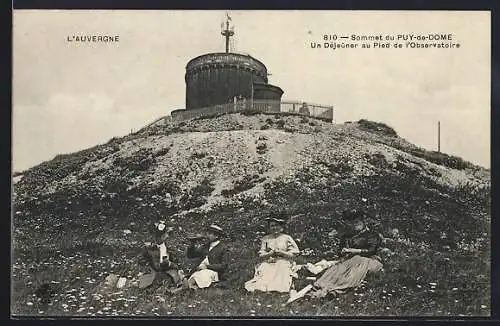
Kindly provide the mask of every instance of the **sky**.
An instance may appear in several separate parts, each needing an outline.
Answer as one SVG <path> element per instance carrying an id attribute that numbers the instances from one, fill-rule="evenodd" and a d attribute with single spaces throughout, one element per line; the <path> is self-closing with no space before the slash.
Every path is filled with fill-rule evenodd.
<path id="1" fill-rule="evenodd" d="M 269 74 L 269 82 L 284 89 L 283 100 L 300 101 L 334 106 L 334 122 L 357 121 L 362 118 L 386 123 L 395 129 L 401 137 L 428 150 L 437 150 L 437 122 L 441 122 L 441 151 L 490 168 L 490 12 L 360 11 L 229 11 L 235 30 L 232 51 L 249 54 L 266 64 Z M 185 66 L 189 60 L 201 54 L 225 51 L 224 40 L 220 33 L 220 26 L 225 17 L 225 11 L 101 11 L 15 10 L 13 16 L 13 127 L 12 162 L 14 171 L 21 171 L 64 153 L 70 153 L 96 145 L 138 129 L 173 110 L 185 107 Z M 446 49 L 373 48 L 367 49 L 311 49 L 311 42 L 323 43 L 323 35 L 393 35 L 406 33 L 422 35 L 452 33 L 453 43 L 460 43 L 460 48 Z M 119 43 L 79 43 L 66 41 L 74 35 L 119 35 Z"/>

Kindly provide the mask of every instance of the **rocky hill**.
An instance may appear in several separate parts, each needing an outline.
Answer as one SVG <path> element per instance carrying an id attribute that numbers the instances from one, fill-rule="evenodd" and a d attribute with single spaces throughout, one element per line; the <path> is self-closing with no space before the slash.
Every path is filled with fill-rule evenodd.
<path id="1" fill-rule="evenodd" d="M 353 123 L 335 124 L 307 117 L 248 113 L 161 124 L 77 153 L 62 155 L 14 176 L 13 281 L 13 312 L 20 314 L 135 315 L 147 314 L 176 315 L 490 315 L 490 171 L 455 157 L 421 149 L 400 138 L 394 130 L 383 124 L 362 120 Z M 242 283 L 252 277 L 258 242 L 265 230 L 263 219 L 276 213 L 289 217 L 288 233 L 296 239 L 303 253 L 299 261 L 316 262 L 336 248 L 339 213 L 346 209 L 360 209 L 370 213 L 369 225 L 385 235 L 384 274 L 369 280 L 367 287 L 334 300 L 317 302 L 301 301 L 284 308 L 282 295 L 246 294 Z M 208 223 L 217 223 L 228 231 L 231 246 L 233 291 L 208 290 L 166 298 L 132 288 L 139 270 L 135 259 L 153 223 L 163 218 L 178 230 L 168 242 L 183 257 L 187 233 L 200 232 Z M 110 273 L 127 276 L 131 285 L 117 295 L 120 299 L 98 297 L 98 285 Z M 51 284 L 54 297 L 48 306 L 37 301 L 34 293 L 41 284 Z"/>

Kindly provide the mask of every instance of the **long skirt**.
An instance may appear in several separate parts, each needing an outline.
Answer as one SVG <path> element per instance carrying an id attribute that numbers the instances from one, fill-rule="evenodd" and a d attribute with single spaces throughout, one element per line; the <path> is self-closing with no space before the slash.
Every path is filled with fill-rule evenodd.
<path id="1" fill-rule="evenodd" d="M 274 262 L 264 262 L 258 265 L 255 269 L 254 278 L 245 283 L 245 289 L 250 292 L 259 291 L 268 292 L 272 291 L 281 292 L 289 292 L 292 285 L 294 275 L 296 275 L 293 270 L 293 263 L 287 260 L 279 259 Z"/>
<path id="2" fill-rule="evenodd" d="M 368 273 L 375 273 L 381 270 L 383 266 L 382 263 L 375 259 L 360 256 L 356 255 L 345 261 L 337 263 L 328 269 L 314 284 L 314 286 L 320 289 L 311 294 L 314 296 L 321 297 L 326 295 L 330 292 L 339 290 L 341 291 L 350 288 L 354 288 L 360 285 Z"/>
<path id="3" fill-rule="evenodd" d="M 139 288 L 145 288 L 151 286 L 155 281 L 159 284 L 168 281 L 172 286 L 176 286 L 180 285 L 184 276 L 182 270 L 166 270 L 168 271 L 158 272 L 152 271 L 152 272 L 144 274 L 139 277 Z"/>
<path id="4" fill-rule="evenodd" d="M 205 288 L 209 287 L 212 283 L 220 281 L 219 280 L 218 273 L 212 270 L 208 269 L 204 269 L 195 272 L 191 275 L 188 281 L 192 283 L 194 282 L 196 284 L 198 288 Z"/>

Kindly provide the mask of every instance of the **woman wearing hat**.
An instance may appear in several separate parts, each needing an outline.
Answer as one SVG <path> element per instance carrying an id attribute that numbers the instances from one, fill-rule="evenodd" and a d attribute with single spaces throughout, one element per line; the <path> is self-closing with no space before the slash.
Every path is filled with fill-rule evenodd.
<path id="1" fill-rule="evenodd" d="M 178 286 L 180 285 L 183 277 L 182 272 L 172 260 L 168 251 L 166 243 L 170 232 L 174 229 L 171 227 L 167 227 L 165 222 L 161 221 L 155 224 L 154 231 L 154 243 L 148 242 L 142 255 L 141 260 L 142 264 L 146 265 L 150 268 L 150 272 L 142 275 L 140 281 L 140 287 L 144 288 L 152 284 L 156 280 L 163 282 L 170 281 L 171 285 Z"/>
<path id="2" fill-rule="evenodd" d="M 371 231 L 367 226 L 364 220 L 365 215 L 354 211 L 346 211 L 343 215 L 344 224 L 346 227 L 345 233 L 340 242 L 339 255 L 341 258 L 338 263 L 329 268 L 313 285 L 310 295 L 314 297 L 322 297 L 330 293 L 342 293 L 345 289 L 352 288 L 359 286 L 368 273 L 374 273 L 382 270 L 383 265 L 376 253 L 382 242 L 382 238 L 379 233 Z"/>
<path id="3" fill-rule="evenodd" d="M 205 239 L 206 239 L 205 243 L 201 244 L 199 242 L 202 238 L 201 236 L 191 237 L 191 244 L 188 248 L 187 253 L 187 258 L 197 260 L 196 271 L 188 278 L 188 286 L 193 289 L 209 287 L 212 283 L 221 281 L 225 279 L 225 273 L 227 269 L 227 260 L 226 256 L 227 252 L 227 248 L 221 243 L 220 239 L 224 234 L 223 229 L 219 226 L 213 224 L 208 227 Z"/>
<path id="4" fill-rule="evenodd" d="M 267 292 L 271 291 L 284 292 L 289 292 L 292 285 L 292 279 L 295 274 L 293 270 L 295 262 L 293 261 L 294 257 L 300 253 L 299 249 L 292 237 L 284 233 L 285 220 L 276 218 L 268 218 L 269 234 L 263 237 L 261 241 L 261 247 L 258 255 L 265 260 L 255 268 L 255 274 L 253 279 L 246 282 L 245 287 L 246 291 L 254 292 L 255 290 Z"/>

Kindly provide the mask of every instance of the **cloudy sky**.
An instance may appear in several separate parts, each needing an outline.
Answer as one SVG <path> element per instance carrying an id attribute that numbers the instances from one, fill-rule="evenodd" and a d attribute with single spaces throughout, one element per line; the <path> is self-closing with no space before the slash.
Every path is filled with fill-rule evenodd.
<path id="1" fill-rule="evenodd" d="M 282 99 L 335 105 L 335 122 L 364 118 L 389 124 L 405 139 L 427 149 L 437 150 L 437 122 L 441 121 L 441 150 L 486 167 L 490 167 L 490 16 L 488 12 L 396 12 L 316 11 L 232 11 L 231 15 L 235 26 L 234 51 L 247 53 L 264 62 L 271 74 L 268 82 L 280 86 L 285 92 Z M 13 26 L 13 169 L 19 171 L 53 158 L 57 154 L 77 151 L 129 133 L 185 104 L 184 66 L 192 58 L 204 53 L 224 51 L 224 41 L 220 33 L 220 24 L 226 15 L 222 11 L 23 11 L 14 11 Z M 311 41 L 322 43 L 324 34 L 353 35 L 374 35 L 381 34 L 417 33 L 453 33 L 453 43 L 460 43 L 459 49 L 311 49 Z M 66 38 L 75 35 L 119 35 L 119 43 L 69 43 Z"/>

